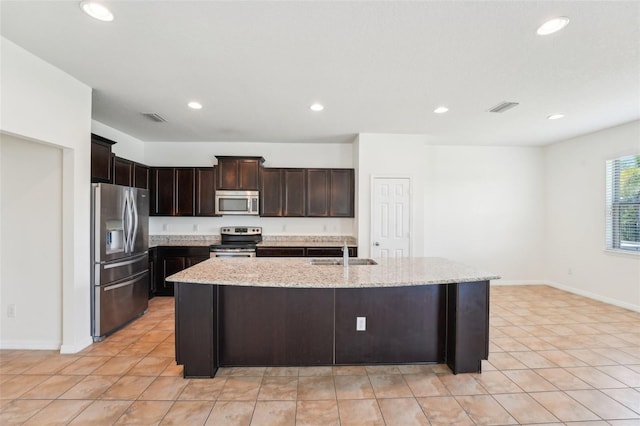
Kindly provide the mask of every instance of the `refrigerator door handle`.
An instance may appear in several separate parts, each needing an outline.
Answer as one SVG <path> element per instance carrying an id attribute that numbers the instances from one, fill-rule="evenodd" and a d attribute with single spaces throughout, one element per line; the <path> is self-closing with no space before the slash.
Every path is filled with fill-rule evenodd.
<path id="1" fill-rule="evenodd" d="M 131 249 L 132 254 L 135 249 L 135 245 L 138 227 L 138 213 L 136 203 L 137 205 L 136 195 L 133 189 L 130 190 L 131 202 L 131 208 L 133 215 L 133 228 L 131 236 L 131 244 L 130 242 Z"/>
<path id="2" fill-rule="evenodd" d="M 146 273 L 148 272 L 146 270 L 142 273 L 137 275 L 136 278 L 120 283 L 104 287 L 102 291 L 110 291 L 119 288 L 131 285 L 138 281 L 140 277 Z"/>
<path id="3" fill-rule="evenodd" d="M 133 258 L 129 260 L 110 264 L 104 266 L 104 269 L 110 269 L 114 268 L 128 265 L 133 264 L 137 262 L 142 258 L 148 255 L 146 254 L 148 253 L 144 253 L 140 255 Z"/>
<path id="4" fill-rule="evenodd" d="M 129 225 L 127 220 L 128 218 L 129 205 L 128 200 L 128 195 L 125 191 L 124 196 L 122 214 L 123 233 L 124 251 L 126 253 L 128 252 L 129 240 Z"/>

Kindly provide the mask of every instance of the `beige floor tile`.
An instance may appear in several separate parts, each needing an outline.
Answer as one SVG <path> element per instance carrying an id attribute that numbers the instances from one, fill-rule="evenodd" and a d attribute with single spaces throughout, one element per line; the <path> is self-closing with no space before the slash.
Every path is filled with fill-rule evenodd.
<path id="1" fill-rule="evenodd" d="M 86 376 L 80 381 L 59 397 L 61 399 L 97 399 L 118 380 L 118 376 Z"/>
<path id="2" fill-rule="evenodd" d="M 120 400 L 116 401 L 95 401 L 90 405 L 69 423 L 71 425 L 85 425 L 89 426 L 102 425 L 109 425 L 114 423 L 125 411 L 132 403 L 132 401 L 125 401 Z"/>
<path id="3" fill-rule="evenodd" d="M 509 354 L 527 367 L 532 369 L 537 368 L 553 368 L 558 366 L 548 359 L 541 356 L 533 351 L 526 351 L 524 352 L 510 352 Z"/>
<path id="4" fill-rule="evenodd" d="M 46 374 L 55 374 L 70 364 L 78 360 L 79 358 L 78 356 L 66 355 L 52 355 L 51 357 L 46 359 L 41 362 L 36 364 L 32 367 L 25 371 L 23 374 L 33 374 L 37 375 Z"/>
<path id="5" fill-rule="evenodd" d="M 599 354 L 604 356 L 620 364 L 640 364 L 640 356 L 634 356 L 620 349 L 608 348 L 593 348 L 592 351 Z"/>
<path id="6" fill-rule="evenodd" d="M 571 367 L 586 366 L 587 364 L 577 358 L 572 356 L 564 351 L 558 350 L 552 351 L 539 351 L 538 354 L 543 357 L 547 359 L 555 364 L 560 367 Z"/>
<path id="7" fill-rule="evenodd" d="M 511 355 L 507 353 L 491 353 L 488 360 L 495 368 L 499 370 L 522 369 L 526 369 L 526 366 Z"/>
<path id="8" fill-rule="evenodd" d="M 566 353 L 584 362 L 590 366 L 597 366 L 616 365 L 618 363 L 602 354 L 589 349 L 576 349 L 574 350 L 566 350 Z"/>
<path id="9" fill-rule="evenodd" d="M 243 400 L 248 401 L 250 400 L 255 401 L 258 395 L 262 379 L 262 377 L 248 377 L 240 376 L 238 377 L 234 376 L 232 377 L 228 377 L 218 398 L 220 400 Z"/>
<path id="10" fill-rule="evenodd" d="M 296 426 L 313 426 L 317 425 L 328 426 L 340 426 L 337 401 L 333 400 L 322 400 L 318 401 L 306 400 L 297 400 L 296 422 Z"/>
<path id="11" fill-rule="evenodd" d="M 539 369 L 534 371 L 547 380 L 560 390 L 572 390 L 591 389 L 592 386 L 580 379 L 563 368 L 556 368 L 552 369 Z"/>
<path id="12" fill-rule="evenodd" d="M 17 375 L 2 383 L 0 390 L 0 399 L 16 399 L 33 388 L 51 377 L 48 375 Z"/>
<path id="13" fill-rule="evenodd" d="M 415 398 L 400 398 L 396 399 L 379 399 L 378 402 L 386 425 L 391 426 L 429 425 L 429 422 Z"/>
<path id="14" fill-rule="evenodd" d="M 138 398 L 155 379 L 151 377 L 123 376 L 116 381 L 113 385 L 102 394 L 101 399 L 118 400 L 133 400 Z"/>
<path id="15" fill-rule="evenodd" d="M 298 400 L 317 400 L 336 399 L 336 395 L 333 376 L 314 376 L 310 377 L 299 377 L 298 382 Z"/>
<path id="16" fill-rule="evenodd" d="M 70 376 L 54 375 L 20 396 L 21 399 L 56 399 L 75 385 L 82 380 L 83 376 Z"/>
<path id="17" fill-rule="evenodd" d="M 372 366 L 365 366 L 368 375 L 391 375 L 402 374 L 398 366 L 388 365 L 376 365 Z"/>
<path id="18" fill-rule="evenodd" d="M 367 399 L 376 398 L 368 376 L 335 376 L 334 379 L 337 399 Z"/>
<path id="19" fill-rule="evenodd" d="M 181 426 L 186 425 L 191 426 L 204 425 L 215 403 L 211 401 L 178 401 L 173 404 L 160 423 L 162 425 L 170 425 Z"/>
<path id="20" fill-rule="evenodd" d="M 149 354 L 159 346 L 159 342 L 142 342 L 137 340 L 128 346 L 118 353 L 118 356 L 134 356 L 143 357 Z"/>
<path id="21" fill-rule="evenodd" d="M 118 341 L 112 341 L 108 339 L 106 341 L 94 343 L 90 346 L 81 352 L 83 355 L 98 356 L 115 356 L 128 346 L 128 344 L 124 342 Z"/>
<path id="22" fill-rule="evenodd" d="M 251 425 L 260 426 L 292 426 L 295 424 L 296 410 L 296 401 L 257 401 L 255 407 L 251 423 Z"/>
<path id="23" fill-rule="evenodd" d="M 110 357 L 104 356 L 84 356 L 70 364 L 66 367 L 60 370 L 59 374 L 66 375 L 87 375 L 91 374 L 94 370 L 101 366 L 110 359 Z"/>
<path id="24" fill-rule="evenodd" d="M 153 357 L 150 356 L 143 358 L 134 366 L 127 372 L 127 375 L 138 376 L 159 376 L 167 367 L 175 362 L 174 358 L 166 357 Z"/>
<path id="25" fill-rule="evenodd" d="M 589 367 L 576 367 L 572 368 L 567 368 L 567 371 L 596 388 L 604 389 L 607 388 L 622 388 L 627 387 L 625 384 L 602 372 L 595 368 Z"/>
<path id="26" fill-rule="evenodd" d="M 521 343 L 513 337 L 503 337 L 491 339 L 491 343 L 492 343 L 500 347 L 503 351 L 507 352 L 520 351 L 529 351 L 529 348 L 525 345 Z"/>
<path id="27" fill-rule="evenodd" d="M 183 366 L 181 365 L 177 365 L 173 360 L 172 363 L 167 367 L 163 371 L 160 375 L 161 376 L 178 376 L 182 377 L 183 375 Z"/>
<path id="28" fill-rule="evenodd" d="M 185 379 L 178 377 L 157 377 L 146 389 L 139 397 L 140 400 L 176 400 L 178 397 L 189 383 L 189 379 Z"/>
<path id="29" fill-rule="evenodd" d="M 519 387 L 526 392 L 538 392 L 559 390 L 554 385 L 538 374 L 533 370 L 510 370 L 503 373 L 508 377 Z"/>
<path id="30" fill-rule="evenodd" d="M 258 400 L 278 400 L 282 401 L 287 400 L 296 400 L 297 396 L 298 377 L 277 376 L 263 376 L 262 382 L 258 396 Z"/>
<path id="31" fill-rule="evenodd" d="M 504 425 L 516 423 L 515 419 L 490 395 L 470 395 L 468 396 L 455 396 L 458 402 L 468 414 L 470 418 L 478 424 L 491 425 Z"/>
<path id="32" fill-rule="evenodd" d="M 206 425 L 219 426 L 249 426 L 251 421 L 255 405 L 255 401 L 217 401 L 214 406 L 207 420 Z"/>
<path id="33" fill-rule="evenodd" d="M 632 370 L 624 366 L 615 365 L 617 366 L 603 366 L 596 368 L 600 371 L 612 377 L 630 387 L 640 387 L 640 373 Z"/>
<path id="34" fill-rule="evenodd" d="M 333 376 L 347 375 L 352 376 L 360 376 L 367 375 L 366 367 L 362 366 L 336 366 L 332 368 Z"/>
<path id="35" fill-rule="evenodd" d="M 490 393 L 514 393 L 523 392 L 523 390 L 516 385 L 508 376 L 499 371 L 488 371 L 474 376 L 477 382 Z"/>
<path id="36" fill-rule="evenodd" d="M 377 402 L 375 399 L 365 399 L 361 400 L 338 400 L 338 407 L 341 424 L 342 426 L 357 425 L 383 425 L 385 424 Z"/>
<path id="37" fill-rule="evenodd" d="M 637 413 L 640 413 L 640 390 L 628 388 L 624 388 L 622 389 L 603 389 L 602 392 L 629 408 L 633 410 Z"/>
<path id="38" fill-rule="evenodd" d="M 333 376 L 333 368 L 330 366 L 314 366 L 312 367 L 300 367 L 298 370 L 298 374 L 300 377 L 317 376 Z"/>
<path id="39" fill-rule="evenodd" d="M 3 406 L 0 412 L 0 425 L 22 424 L 39 411 L 51 403 L 51 400 L 14 400 Z"/>
<path id="40" fill-rule="evenodd" d="M 560 420 L 564 422 L 593 421 L 600 420 L 594 413 L 567 395 L 563 392 L 543 392 L 539 393 L 530 393 L 529 395 L 535 399 L 539 403 Z"/>
<path id="41" fill-rule="evenodd" d="M 145 424 L 144 425 L 158 424 L 167 412 L 173 403 L 169 401 L 134 401 L 125 411 L 115 424 L 116 425 Z"/>
<path id="42" fill-rule="evenodd" d="M 69 401 L 58 400 L 53 401 L 24 423 L 25 426 L 31 425 L 35 426 L 54 425 L 63 425 L 68 423 L 94 401 L 90 400 L 73 400 Z"/>
<path id="43" fill-rule="evenodd" d="M 515 394 L 502 394 L 494 395 L 494 397 L 520 424 L 541 423 L 551 423 L 556 422 L 559 420 L 536 401 L 528 395 L 523 393 L 519 393 Z"/>
<path id="44" fill-rule="evenodd" d="M 473 425 L 473 422 L 454 397 L 427 397 L 423 398 L 417 398 L 418 403 L 420 404 L 431 425 L 456 425 L 460 426 Z"/>
<path id="45" fill-rule="evenodd" d="M 549 350 L 557 350 L 557 348 L 541 339 L 540 338 L 531 336 L 532 337 L 521 337 L 517 338 L 518 341 L 528 347 L 528 349 L 536 351 Z"/>
<path id="46" fill-rule="evenodd" d="M 460 374 L 456 375 L 450 374 L 443 374 L 438 377 L 452 395 L 469 395 L 486 394 L 487 392 L 470 374 Z"/>
<path id="47" fill-rule="evenodd" d="M 437 375 L 429 374 L 407 374 L 403 377 L 415 397 L 442 396 L 450 395 L 450 393 Z"/>
<path id="48" fill-rule="evenodd" d="M 433 365 L 408 364 L 410 365 L 399 365 L 397 366 L 401 373 L 405 375 L 410 374 L 433 374 Z"/>
<path id="49" fill-rule="evenodd" d="M 141 357 L 123 356 L 115 356 L 98 368 L 91 373 L 94 375 L 122 375 L 124 374 L 142 359 Z"/>
<path id="50" fill-rule="evenodd" d="M 219 378 L 206 379 L 192 379 L 180 395 L 178 399 L 183 400 L 203 400 L 216 401 L 226 382 L 227 378 Z"/>
<path id="51" fill-rule="evenodd" d="M 582 404 L 601 418 L 606 420 L 627 419 L 640 419 L 640 414 L 636 413 L 598 390 L 581 390 L 579 391 L 565 391 L 568 395 Z"/>
<path id="52" fill-rule="evenodd" d="M 375 394 L 376 398 L 396 398 L 413 397 L 411 390 L 404 379 L 403 375 L 370 375 L 369 378 Z"/>
<path id="53" fill-rule="evenodd" d="M 243 377 L 260 377 L 264 376 L 266 369 L 265 367 L 234 367 L 228 368 L 224 367 L 220 368 L 216 374 L 216 377 L 224 377 L 228 376 Z"/>
<path id="54" fill-rule="evenodd" d="M 264 374 L 266 376 L 280 376 L 297 377 L 299 374 L 299 367 L 266 367 Z"/>

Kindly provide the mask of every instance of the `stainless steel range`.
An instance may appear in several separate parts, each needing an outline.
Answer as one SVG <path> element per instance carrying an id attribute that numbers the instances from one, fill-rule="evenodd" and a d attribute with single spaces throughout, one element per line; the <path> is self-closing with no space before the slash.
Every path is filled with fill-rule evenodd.
<path id="1" fill-rule="evenodd" d="M 210 257 L 255 257 L 256 253 L 256 244 L 262 241 L 262 227 L 225 227 L 220 229 L 221 241 L 221 245 L 210 245 Z"/>

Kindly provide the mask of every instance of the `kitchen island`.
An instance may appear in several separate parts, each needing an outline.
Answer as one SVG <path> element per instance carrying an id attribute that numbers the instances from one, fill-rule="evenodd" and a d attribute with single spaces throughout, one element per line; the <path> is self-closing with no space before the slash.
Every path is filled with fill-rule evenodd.
<path id="1" fill-rule="evenodd" d="M 176 325 L 176 362 L 184 366 L 184 377 L 213 377 L 220 366 L 284 366 L 416 363 L 446 363 L 454 373 L 481 372 L 481 359 L 487 359 L 489 339 L 489 281 L 500 277 L 453 261 L 437 258 L 376 259 L 376 265 L 313 265 L 309 258 L 270 258 L 218 259 L 204 261 L 166 279 L 175 283 Z"/>

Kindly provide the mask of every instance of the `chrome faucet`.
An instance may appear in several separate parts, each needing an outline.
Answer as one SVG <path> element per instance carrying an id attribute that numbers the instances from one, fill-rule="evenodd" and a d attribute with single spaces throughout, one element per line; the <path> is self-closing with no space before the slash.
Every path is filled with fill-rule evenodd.
<path id="1" fill-rule="evenodd" d="M 348 266 L 349 262 L 349 253 L 347 244 L 345 239 L 344 243 L 343 252 L 343 264 L 346 268 Z"/>

